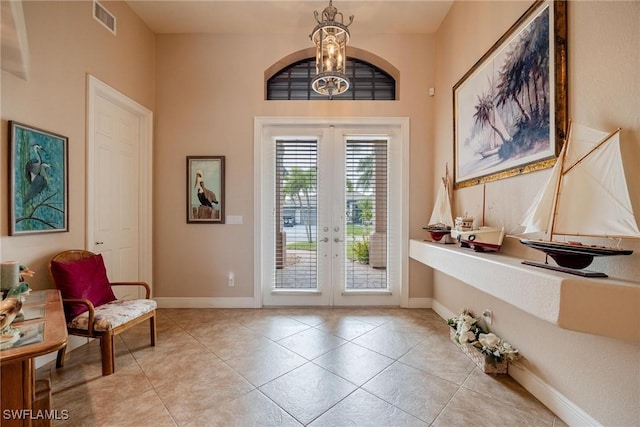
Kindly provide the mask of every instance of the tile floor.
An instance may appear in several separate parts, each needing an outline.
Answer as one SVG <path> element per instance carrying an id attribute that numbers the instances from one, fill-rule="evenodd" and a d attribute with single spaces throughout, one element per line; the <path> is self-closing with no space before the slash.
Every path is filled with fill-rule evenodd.
<path id="1" fill-rule="evenodd" d="M 430 309 L 342 308 L 326 309 L 293 308 L 283 309 L 160 309 L 158 316 L 158 345 L 149 348 L 148 327 L 141 325 L 117 337 L 116 373 L 110 376 L 101 377 L 99 347 L 96 341 L 70 352 L 64 368 L 56 370 L 53 362 L 39 369 L 39 374 L 49 374 L 52 380 L 53 408 L 68 411 L 69 419 L 55 425 L 100 426 L 386 426 L 565 426 L 563 422 L 508 376 L 493 377 L 482 373 L 449 339 L 446 323 Z"/>

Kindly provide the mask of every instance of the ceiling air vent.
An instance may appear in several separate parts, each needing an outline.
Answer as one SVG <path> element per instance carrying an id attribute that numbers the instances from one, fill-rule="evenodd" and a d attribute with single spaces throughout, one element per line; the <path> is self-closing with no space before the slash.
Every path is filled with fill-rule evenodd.
<path id="1" fill-rule="evenodd" d="M 110 13 L 107 9 L 96 0 L 93 0 L 93 17 L 99 22 L 106 28 L 115 35 L 116 33 L 116 19 L 114 15 Z"/>

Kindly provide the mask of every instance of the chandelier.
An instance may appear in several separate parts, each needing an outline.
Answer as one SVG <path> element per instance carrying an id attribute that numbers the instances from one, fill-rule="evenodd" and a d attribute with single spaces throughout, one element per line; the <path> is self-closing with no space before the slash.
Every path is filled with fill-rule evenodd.
<path id="1" fill-rule="evenodd" d="M 318 11 L 314 11 L 314 17 L 318 23 L 311 33 L 310 37 L 316 47 L 316 74 L 311 83 L 313 90 L 322 95 L 327 95 L 331 99 L 336 95 L 346 92 L 349 88 L 350 82 L 346 74 L 346 46 L 349 41 L 349 32 L 348 27 L 353 22 L 354 16 L 349 16 L 349 21 L 345 26 L 343 14 L 338 12 L 337 8 L 333 7 L 331 0 L 322 13 L 322 20 L 320 20 Z"/>

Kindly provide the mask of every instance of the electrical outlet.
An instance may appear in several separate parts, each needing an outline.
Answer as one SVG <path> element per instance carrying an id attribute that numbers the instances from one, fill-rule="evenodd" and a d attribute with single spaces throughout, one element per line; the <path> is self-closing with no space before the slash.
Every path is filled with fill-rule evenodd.
<path id="1" fill-rule="evenodd" d="M 486 308 L 482 314 L 484 320 L 487 325 L 491 325 L 493 322 L 493 314 L 491 310 L 487 309 Z"/>
<path id="2" fill-rule="evenodd" d="M 228 286 L 230 287 L 234 287 L 235 285 L 235 279 L 234 274 L 233 272 L 229 272 L 228 275 Z"/>

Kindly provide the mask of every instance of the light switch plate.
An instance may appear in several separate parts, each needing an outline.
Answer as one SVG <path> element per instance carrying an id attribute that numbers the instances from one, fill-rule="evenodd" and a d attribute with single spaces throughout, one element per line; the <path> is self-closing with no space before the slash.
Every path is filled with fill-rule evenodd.
<path id="1" fill-rule="evenodd" d="M 243 218 L 242 216 L 234 215 L 227 215 L 226 218 L 226 223 L 229 224 L 243 224 Z"/>

